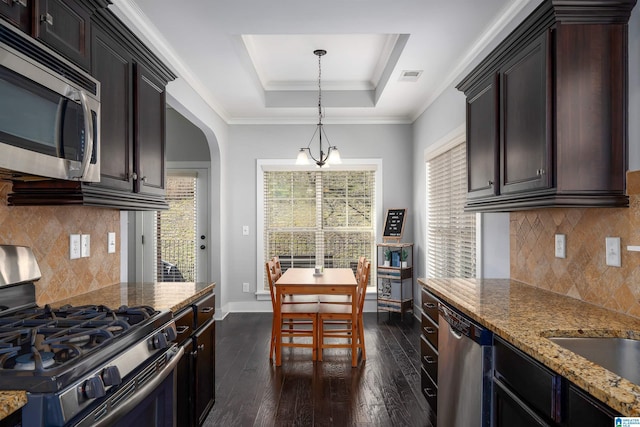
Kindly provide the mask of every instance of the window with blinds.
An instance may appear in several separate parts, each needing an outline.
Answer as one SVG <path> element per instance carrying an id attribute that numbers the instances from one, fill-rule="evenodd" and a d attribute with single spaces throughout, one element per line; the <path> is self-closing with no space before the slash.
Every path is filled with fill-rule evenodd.
<path id="1" fill-rule="evenodd" d="M 318 264 L 329 268 L 356 268 L 358 258 L 363 255 L 372 260 L 375 246 L 375 171 L 369 170 L 345 171 L 264 171 L 264 255 L 266 260 L 278 255 L 284 270 L 290 267 L 313 267 Z"/>
<path id="2" fill-rule="evenodd" d="M 183 281 L 196 281 L 196 224 L 197 205 L 196 200 L 196 182 L 197 176 L 194 172 L 190 174 L 185 172 L 178 175 L 168 175 L 166 183 L 166 200 L 170 208 L 165 211 L 158 211 L 156 215 L 156 240 L 157 280 L 170 282 Z"/>
<path id="3" fill-rule="evenodd" d="M 466 159 L 466 146 L 464 142 L 427 161 L 427 264 L 428 276 L 436 278 L 449 277 L 475 277 L 476 261 L 475 213 L 464 213 L 467 190 Z"/>

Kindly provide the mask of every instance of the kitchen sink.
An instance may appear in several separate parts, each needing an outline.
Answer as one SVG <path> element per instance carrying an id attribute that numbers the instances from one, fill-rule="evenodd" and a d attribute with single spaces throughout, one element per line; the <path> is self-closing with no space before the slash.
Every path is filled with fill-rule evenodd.
<path id="1" fill-rule="evenodd" d="M 612 337 L 550 337 L 549 340 L 620 376 L 635 384 L 640 384 L 640 341 L 631 339 Z"/>

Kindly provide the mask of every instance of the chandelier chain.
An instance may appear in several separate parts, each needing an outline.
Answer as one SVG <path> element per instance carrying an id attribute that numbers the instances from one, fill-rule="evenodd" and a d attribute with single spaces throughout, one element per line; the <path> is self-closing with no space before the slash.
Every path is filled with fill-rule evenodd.
<path id="1" fill-rule="evenodd" d="M 319 99 L 318 101 L 318 105 L 319 123 L 321 123 L 322 118 L 322 114 L 321 107 L 322 103 L 321 78 L 321 59 L 322 55 L 318 55 L 318 95 Z"/>

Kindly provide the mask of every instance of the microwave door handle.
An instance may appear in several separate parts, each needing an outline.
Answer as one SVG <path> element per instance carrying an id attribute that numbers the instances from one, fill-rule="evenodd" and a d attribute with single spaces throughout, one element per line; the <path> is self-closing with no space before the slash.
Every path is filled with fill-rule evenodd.
<path id="1" fill-rule="evenodd" d="M 84 153 L 80 169 L 80 173 L 78 176 L 70 177 L 80 180 L 87 174 L 93 153 L 93 122 L 90 109 L 86 95 L 81 89 L 78 93 L 83 112 L 84 118 L 85 142 Z"/>
<path id="2" fill-rule="evenodd" d="M 63 96 L 58 103 L 56 114 L 55 126 L 54 133 L 54 142 L 56 150 L 56 156 L 61 159 L 64 159 L 64 150 L 62 134 L 64 113 L 66 106 L 67 100 Z"/>

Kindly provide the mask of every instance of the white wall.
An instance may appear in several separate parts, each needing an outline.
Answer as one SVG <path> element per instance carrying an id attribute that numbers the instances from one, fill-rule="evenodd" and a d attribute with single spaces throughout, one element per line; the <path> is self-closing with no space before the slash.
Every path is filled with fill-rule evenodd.
<path id="1" fill-rule="evenodd" d="M 166 157 L 167 161 L 180 162 L 206 162 L 210 161 L 210 154 L 209 145 L 203 132 L 197 127 L 178 112 L 172 108 L 167 108 L 166 117 Z"/>
<path id="2" fill-rule="evenodd" d="M 263 249 L 256 247 L 256 219 L 262 212 L 263 206 L 256 206 L 256 190 L 256 175 L 257 159 L 295 159 L 298 149 L 307 145 L 315 129 L 314 125 L 230 125 L 228 151 L 233 163 L 228 172 L 229 193 L 223 204 L 228 219 L 224 227 L 228 232 L 228 239 L 223 242 L 223 252 L 228 256 L 224 266 L 228 269 L 227 280 L 221 284 L 226 306 L 221 307 L 223 311 L 247 311 L 264 309 L 271 306 L 255 302 L 257 267 L 255 261 L 258 251 Z M 407 207 L 409 211 L 404 240 L 410 241 L 413 234 L 412 226 L 414 214 L 411 210 L 413 176 L 411 170 L 412 134 L 410 125 L 337 125 L 325 124 L 325 130 L 332 145 L 338 146 L 343 159 L 354 158 L 383 159 L 383 209 Z M 242 282 L 250 282 L 251 293 L 242 293 Z M 242 236 L 242 225 L 249 225 L 250 236 Z"/>

